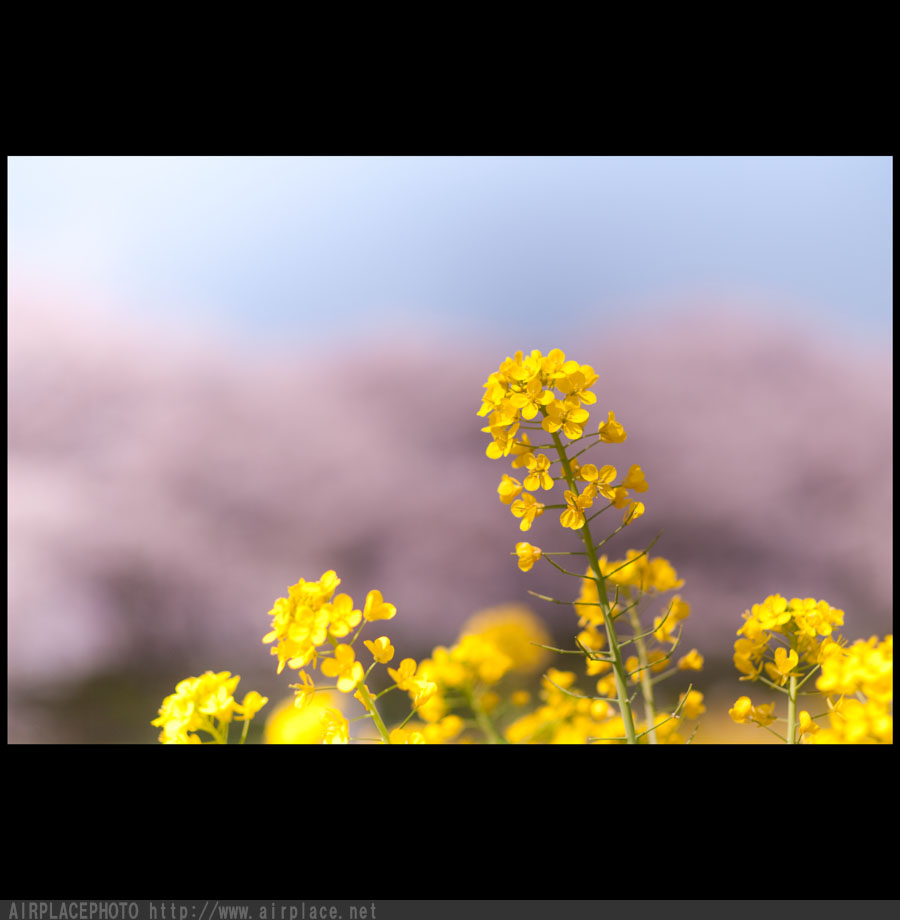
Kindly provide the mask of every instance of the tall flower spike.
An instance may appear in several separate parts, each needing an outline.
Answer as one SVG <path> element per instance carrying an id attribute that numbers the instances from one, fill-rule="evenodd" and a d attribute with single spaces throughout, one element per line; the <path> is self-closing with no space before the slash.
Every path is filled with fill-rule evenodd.
<path id="1" fill-rule="evenodd" d="M 673 655 L 682 635 L 678 622 L 687 613 L 673 599 L 664 617 L 658 617 L 651 630 L 640 624 L 639 605 L 644 596 L 671 590 L 683 584 L 667 561 L 647 555 L 655 540 L 641 552 L 629 550 L 625 559 L 612 563 L 597 555 L 598 549 L 646 511 L 634 495 L 648 490 L 642 468 L 634 464 L 618 485 L 616 467 L 579 458 L 597 445 L 622 443 L 628 436 L 612 410 L 593 436 L 584 434 L 590 416 L 587 407 L 598 401 L 590 389 L 599 377 L 592 367 L 567 358 L 561 350 L 553 350 L 546 356 L 534 351 L 528 360 L 521 353 L 503 362 L 488 388 L 498 381 L 506 388 L 502 395 L 495 391 L 490 404 L 511 403 L 526 421 L 540 416 L 541 429 L 549 435 L 551 443 L 534 445 L 524 440 L 514 456 L 514 470 L 527 466 L 523 493 L 516 493 L 505 480 L 501 490 L 525 532 L 546 508 L 563 508 L 559 520 L 563 528 L 578 531 L 584 552 L 546 552 L 524 541 L 515 545 L 519 568 L 526 572 L 544 555 L 559 572 L 580 579 L 582 592 L 575 602 L 537 595 L 555 603 L 573 603 L 582 633 L 576 638 L 589 678 L 601 677 L 596 687 L 601 700 L 568 690 L 576 675 L 557 671 L 542 692 L 543 707 L 519 719 L 507 731 L 508 741 L 685 743 L 677 728 L 685 719 L 694 718 L 704 711 L 702 694 L 690 685 L 672 712 L 656 712 L 652 687 L 672 674 L 702 668 L 702 657 L 694 650 L 675 666 Z M 591 523 L 611 507 L 619 509 L 623 522 L 598 543 L 591 532 Z M 556 482 L 563 482 L 565 505 L 539 503 L 531 493 L 541 489 L 550 491 Z M 645 721 L 635 722 L 629 679 L 640 684 Z M 551 556 L 586 556 L 587 570 L 584 576 Z M 635 653 L 628 669 L 621 650 L 622 644 L 634 643 L 628 651 Z M 606 503 L 588 515 L 599 495 Z M 552 461 L 534 448 L 556 452 Z M 496 445 L 488 455 L 498 457 L 504 454 Z M 496 444 L 496 427 L 487 426 Z M 626 637 L 620 641 L 617 630 L 626 629 Z M 506 416 L 505 432 L 514 422 Z M 577 447 L 563 440 L 584 442 Z M 597 630 L 605 630 L 605 641 Z"/>

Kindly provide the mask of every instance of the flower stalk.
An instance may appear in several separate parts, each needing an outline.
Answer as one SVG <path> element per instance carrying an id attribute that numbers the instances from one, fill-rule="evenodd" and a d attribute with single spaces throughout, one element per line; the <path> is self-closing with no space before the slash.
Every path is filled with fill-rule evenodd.
<path id="1" fill-rule="evenodd" d="M 613 658 L 612 665 L 615 676 L 618 701 L 628 743 L 633 744 L 637 743 L 631 704 L 627 690 L 626 675 L 613 619 L 610 615 L 610 609 L 604 577 L 600 568 L 589 524 L 587 519 L 579 530 L 597 589 L 610 651 Z M 571 491 L 578 496 L 579 492 L 565 448 L 558 434 L 553 431 L 552 436 L 564 473 L 565 479 Z"/>

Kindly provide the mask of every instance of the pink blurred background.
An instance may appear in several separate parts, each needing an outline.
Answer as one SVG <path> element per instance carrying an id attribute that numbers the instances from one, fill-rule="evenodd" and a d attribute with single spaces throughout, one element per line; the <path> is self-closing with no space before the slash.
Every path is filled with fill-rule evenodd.
<path id="1" fill-rule="evenodd" d="M 890 631 L 892 604 L 892 361 L 883 335 L 846 335 L 839 322 L 816 322 L 807 297 L 801 310 L 791 292 L 763 297 L 728 291 L 631 297 L 628 309 L 584 311 L 572 322 L 557 305 L 556 338 L 531 334 L 529 323 L 488 325 L 464 316 L 452 329 L 390 310 L 364 318 L 361 332 L 303 333 L 302 325 L 261 339 L 195 314 L 147 310 L 122 286 L 38 270 L 25 258 L 10 265 L 8 403 L 8 673 L 10 741 L 154 741 L 149 721 L 177 678 L 206 669 L 230 669 L 275 699 L 289 692 L 261 641 L 271 604 L 290 584 L 335 568 L 356 600 L 376 586 L 399 608 L 390 633 L 401 654 L 424 655 L 433 644 L 452 642 L 463 619 L 478 609 L 508 601 L 529 601 L 563 642 L 574 632 L 572 611 L 528 598 L 527 590 L 566 596 L 571 587 L 548 565 L 523 575 L 509 554 L 522 535 L 495 488 L 507 464 L 486 459 L 478 409 L 484 379 L 513 350 L 557 347 L 598 370 L 596 422 L 612 408 L 629 433 L 626 444 L 598 448 L 596 456 L 621 468 L 639 462 L 648 478 L 647 514 L 609 545 L 614 556 L 664 533 L 654 551 L 669 558 L 686 581 L 682 594 L 693 606 L 684 641 L 707 656 L 707 692 L 744 693 L 729 660 L 742 610 L 771 593 L 821 597 L 844 609 L 850 639 Z M 526 538 L 547 549 L 573 549 L 575 538 L 548 513 Z"/>

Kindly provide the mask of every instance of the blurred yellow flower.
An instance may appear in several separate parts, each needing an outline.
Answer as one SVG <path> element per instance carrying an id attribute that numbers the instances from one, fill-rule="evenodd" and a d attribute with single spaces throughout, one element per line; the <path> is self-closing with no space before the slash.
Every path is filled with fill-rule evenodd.
<path id="1" fill-rule="evenodd" d="M 323 712 L 341 702 L 342 697 L 332 692 L 319 691 L 315 695 L 308 697 L 309 702 L 301 709 L 296 707 L 292 698 L 283 701 L 272 712 L 266 722 L 264 733 L 264 742 L 268 744 L 321 744 L 325 736 L 325 727 L 322 722 Z"/>

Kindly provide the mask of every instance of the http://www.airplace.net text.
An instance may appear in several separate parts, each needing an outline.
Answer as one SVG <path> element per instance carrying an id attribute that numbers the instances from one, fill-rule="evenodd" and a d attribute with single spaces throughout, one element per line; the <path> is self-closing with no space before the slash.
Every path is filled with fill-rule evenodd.
<path id="1" fill-rule="evenodd" d="M 256 901 L 252 902 L 152 901 L 44 901 L 40 900 L 12 901 L 1 920 L 379 920 L 376 902 L 343 902 L 339 904 L 318 901 L 276 902 Z"/>

